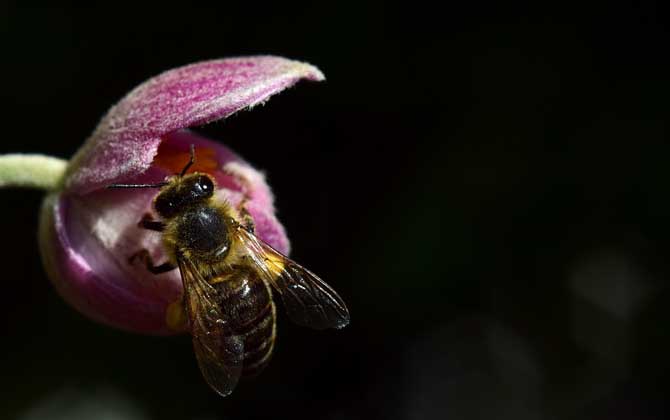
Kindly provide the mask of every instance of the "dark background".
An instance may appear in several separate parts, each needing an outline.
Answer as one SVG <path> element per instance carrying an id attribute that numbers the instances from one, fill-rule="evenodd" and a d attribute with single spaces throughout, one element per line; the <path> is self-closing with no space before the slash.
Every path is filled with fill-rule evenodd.
<path id="1" fill-rule="evenodd" d="M 40 191 L 2 190 L 2 352 L 0 356 L 0 418 L 220 419 L 268 418 L 291 419 L 656 419 L 669 418 L 670 364 L 670 222 L 670 143 L 667 138 L 670 82 L 668 7 L 661 2 L 603 2 L 534 6 L 517 3 L 457 2 L 440 10 L 417 2 L 324 2 L 306 3 L 276 2 L 272 5 L 223 3 L 217 8 L 191 8 L 184 4 L 105 3 L 101 8 L 26 8 L 5 4 L 1 16 L 3 132 L 1 152 L 39 152 L 66 158 L 74 153 L 109 107 L 135 85 L 164 70 L 203 59 L 269 53 L 307 61 L 321 68 L 329 80 L 320 84 L 303 83 L 251 111 L 201 129 L 220 139 L 267 173 L 293 245 L 293 256 L 336 287 L 350 307 L 353 323 L 343 331 L 316 332 L 294 326 L 282 315 L 278 348 L 270 366 L 257 380 L 244 383 L 226 400 L 212 393 L 198 373 L 188 337 L 160 338 L 128 334 L 94 324 L 73 311 L 54 292 L 41 268 L 35 240 Z"/>

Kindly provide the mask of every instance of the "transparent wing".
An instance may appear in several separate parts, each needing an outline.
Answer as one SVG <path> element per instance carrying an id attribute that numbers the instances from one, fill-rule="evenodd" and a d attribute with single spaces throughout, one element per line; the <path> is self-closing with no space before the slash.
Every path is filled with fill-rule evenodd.
<path id="1" fill-rule="evenodd" d="M 199 273 L 194 263 L 187 258 L 179 257 L 178 263 L 183 281 L 185 302 L 190 321 L 194 350 L 200 369 L 206 381 L 216 392 L 223 396 L 229 395 L 235 387 L 241 374 L 244 351 L 243 343 L 240 337 L 234 334 L 230 327 L 229 318 L 219 305 L 217 292 Z"/>
<path id="2" fill-rule="evenodd" d="M 263 277 L 267 281 L 279 292 L 288 315 L 295 323 L 316 329 L 337 328 L 344 328 L 349 322 L 349 313 L 344 302 L 332 288 L 317 276 L 257 238 L 239 225 L 235 233 L 238 237 L 240 243 L 246 247 L 247 255 Z"/>

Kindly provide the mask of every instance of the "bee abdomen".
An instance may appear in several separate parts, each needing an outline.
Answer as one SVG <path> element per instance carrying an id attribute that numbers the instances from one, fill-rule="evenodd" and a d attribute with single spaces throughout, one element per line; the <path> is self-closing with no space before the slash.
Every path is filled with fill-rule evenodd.
<path id="1" fill-rule="evenodd" d="M 230 316 L 231 333 L 240 337 L 244 344 L 244 352 L 243 373 L 248 374 L 254 374 L 260 372 L 269 362 L 274 347 L 276 322 L 276 309 L 271 297 L 270 291 L 263 281 L 258 278 L 256 272 L 244 270 L 239 270 L 223 281 L 212 281 L 214 287 L 218 288 L 221 298 L 220 305 Z"/>
<path id="2" fill-rule="evenodd" d="M 269 305 L 269 310 L 260 322 L 259 322 L 251 329 L 244 333 L 245 352 L 244 356 L 243 373 L 246 375 L 252 375 L 258 373 L 263 370 L 270 360 L 274 348 L 276 333 L 276 311 L 274 303 L 270 300 Z"/>

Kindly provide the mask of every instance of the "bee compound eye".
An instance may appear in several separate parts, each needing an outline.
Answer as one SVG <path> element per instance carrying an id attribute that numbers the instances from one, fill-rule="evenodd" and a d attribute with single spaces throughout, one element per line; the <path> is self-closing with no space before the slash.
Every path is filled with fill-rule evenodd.
<path id="1" fill-rule="evenodd" d="M 208 196 L 212 195 L 214 188 L 213 182 L 212 181 L 209 176 L 205 176 L 204 175 L 199 178 L 197 183 L 203 195 Z"/>

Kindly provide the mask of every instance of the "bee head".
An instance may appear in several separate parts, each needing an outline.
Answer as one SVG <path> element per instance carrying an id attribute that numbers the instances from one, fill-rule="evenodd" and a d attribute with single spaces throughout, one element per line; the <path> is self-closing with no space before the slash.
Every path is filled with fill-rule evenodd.
<path id="1" fill-rule="evenodd" d="M 209 199 L 213 195 L 215 187 L 213 179 L 209 175 L 201 173 L 197 173 L 185 174 L 188 170 L 195 162 L 195 148 L 193 144 L 190 147 L 190 159 L 179 174 L 171 177 L 167 181 L 151 184 L 113 184 L 108 186 L 108 188 L 162 188 L 154 200 L 154 208 L 161 217 L 166 218 L 171 218 L 193 205 L 200 203 Z"/>
<path id="2" fill-rule="evenodd" d="M 212 196 L 215 188 L 213 179 L 208 175 L 200 173 L 194 173 L 186 175 L 173 177 L 169 180 L 167 185 L 163 187 L 154 200 L 154 208 L 159 215 L 164 218 L 171 218 L 188 208 L 207 200 Z"/>

